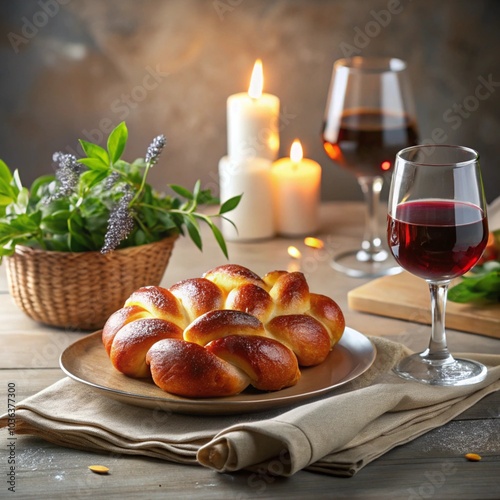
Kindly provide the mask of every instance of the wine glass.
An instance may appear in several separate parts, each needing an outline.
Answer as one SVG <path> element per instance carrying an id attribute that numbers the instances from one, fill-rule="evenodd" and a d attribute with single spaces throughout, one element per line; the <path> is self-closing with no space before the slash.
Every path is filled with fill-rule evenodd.
<path id="1" fill-rule="evenodd" d="M 361 278 L 394 274 L 401 271 L 383 245 L 384 238 L 380 236 L 378 221 L 379 200 L 385 176 L 392 170 L 394 157 L 399 150 L 418 143 L 416 121 L 411 90 L 404 61 L 394 58 L 371 58 L 356 57 L 335 61 L 326 108 L 322 137 L 325 151 L 332 160 L 355 175 L 364 195 L 366 209 L 364 237 L 360 249 L 346 251 L 333 257 L 332 267 L 348 275 Z"/>
<path id="2" fill-rule="evenodd" d="M 445 329 L 445 310 L 448 286 L 451 280 L 464 274 L 474 266 L 482 254 L 487 242 L 488 230 L 485 200 L 478 155 L 474 150 L 465 147 L 444 145 L 419 145 L 402 150 L 397 155 L 389 195 L 387 236 L 390 249 L 397 262 L 407 271 L 427 281 L 430 290 L 431 302 L 432 331 L 429 347 L 423 352 L 406 357 L 396 366 L 395 371 L 404 378 L 435 385 L 448 386 L 472 384 L 480 381 L 486 376 L 486 367 L 474 361 L 454 358 L 448 350 Z"/>

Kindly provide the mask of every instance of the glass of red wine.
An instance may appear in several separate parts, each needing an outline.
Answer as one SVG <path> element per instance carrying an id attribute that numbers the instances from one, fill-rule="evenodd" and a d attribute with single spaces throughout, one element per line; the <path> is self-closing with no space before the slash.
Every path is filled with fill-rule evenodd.
<path id="1" fill-rule="evenodd" d="M 404 358 L 394 370 L 404 378 L 434 385 L 449 386 L 477 383 L 486 376 L 486 368 L 481 364 L 470 360 L 454 358 L 448 350 L 445 329 L 445 310 L 448 286 L 453 279 L 462 276 L 476 264 L 486 246 L 488 235 L 486 207 L 478 154 L 473 150 L 465 147 L 444 145 L 420 145 L 404 149 L 397 154 L 389 193 L 387 237 L 391 252 L 403 269 L 427 281 L 430 290 L 432 327 L 429 347 L 423 352 Z"/>
<path id="2" fill-rule="evenodd" d="M 354 57 L 339 60 L 334 63 L 322 134 L 324 149 L 330 158 L 355 176 L 363 192 L 366 205 L 366 216 L 364 236 L 360 249 L 346 251 L 334 256 L 332 262 L 334 268 L 350 276 L 362 278 L 379 276 L 401 272 L 401 268 L 397 265 L 383 245 L 385 239 L 380 236 L 378 210 L 384 179 L 393 169 L 393 161 L 397 152 L 404 148 L 418 143 L 414 105 L 405 62 L 394 58 L 374 58 Z"/>

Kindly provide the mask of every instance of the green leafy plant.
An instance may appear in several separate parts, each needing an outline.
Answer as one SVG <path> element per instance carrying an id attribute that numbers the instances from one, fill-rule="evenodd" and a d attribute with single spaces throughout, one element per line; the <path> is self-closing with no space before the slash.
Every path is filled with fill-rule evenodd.
<path id="1" fill-rule="evenodd" d="M 488 245 L 481 260 L 480 264 L 475 266 L 470 272 L 463 276 L 461 282 L 449 289 L 448 299 L 454 302 L 461 303 L 467 303 L 471 302 L 480 303 L 493 303 L 500 302 L 500 229 L 491 233 Z"/>
<path id="2" fill-rule="evenodd" d="M 460 303 L 477 302 L 500 302 L 500 261 L 491 261 L 479 267 L 469 274 L 464 276 L 461 282 L 449 290 L 448 297 L 451 301 Z"/>
<path id="3" fill-rule="evenodd" d="M 159 194 L 147 182 L 148 171 L 156 164 L 165 144 L 164 135 L 157 136 L 148 148 L 144 159 L 140 158 L 130 163 L 121 158 L 129 136 L 126 125 L 123 121 L 109 135 L 106 148 L 80 139 L 80 144 L 86 156 L 80 159 L 70 154 L 55 153 L 53 158 L 57 165 L 55 175 L 45 175 L 36 179 L 29 189 L 22 185 L 18 170 L 12 173 L 5 163 L 0 160 L 0 262 L 3 257 L 14 253 L 16 245 L 26 245 L 48 250 L 71 252 L 98 251 L 106 253 L 118 248 L 141 245 L 157 241 L 174 234 L 188 234 L 197 247 L 202 251 L 202 241 L 199 222 L 207 223 L 224 255 L 228 256 L 227 247 L 223 236 L 213 218 L 222 217 L 238 205 L 241 196 L 234 197 L 222 204 L 215 215 L 207 215 L 198 211 L 198 205 L 219 204 L 209 190 L 202 190 L 198 180 L 192 191 L 175 184 L 168 185 L 175 195 Z"/>

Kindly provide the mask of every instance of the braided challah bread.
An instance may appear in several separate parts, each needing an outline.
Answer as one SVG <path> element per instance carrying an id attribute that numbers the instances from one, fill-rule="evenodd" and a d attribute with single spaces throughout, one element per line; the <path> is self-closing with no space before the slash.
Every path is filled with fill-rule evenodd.
<path id="1" fill-rule="evenodd" d="M 229 396 L 239 394 L 250 385 L 259 390 L 274 391 L 295 385 L 301 376 L 299 366 L 306 367 L 322 363 L 343 334 L 345 325 L 343 313 L 337 303 L 328 297 L 310 292 L 304 275 L 299 272 L 273 271 L 261 278 L 245 267 L 231 264 L 214 268 L 199 278 L 183 280 L 168 289 L 156 286 L 143 287 L 132 293 L 122 308 L 110 316 L 103 329 L 102 336 L 103 343 L 114 367 L 125 375 L 136 378 L 151 377 L 156 385 L 170 393 L 191 398 Z"/>

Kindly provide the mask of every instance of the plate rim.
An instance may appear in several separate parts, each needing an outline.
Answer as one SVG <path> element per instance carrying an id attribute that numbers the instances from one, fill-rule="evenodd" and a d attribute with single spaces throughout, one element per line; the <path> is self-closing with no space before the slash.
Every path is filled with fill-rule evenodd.
<path id="1" fill-rule="evenodd" d="M 339 381 L 316 390 L 291 395 L 279 396 L 280 391 L 275 392 L 278 396 L 274 398 L 243 400 L 230 400 L 231 396 L 220 398 L 187 398 L 180 396 L 172 395 L 165 391 L 165 397 L 130 392 L 100 384 L 82 378 L 71 371 L 64 363 L 64 359 L 77 344 L 91 342 L 96 338 L 101 338 L 102 330 L 95 331 L 75 341 L 65 348 L 59 358 L 59 365 L 63 372 L 73 380 L 98 391 L 111 398 L 126 402 L 135 406 L 150 407 L 153 402 L 171 411 L 182 413 L 210 414 L 228 414 L 240 408 L 244 411 L 249 409 L 253 412 L 288 406 L 319 396 L 336 389 L 356 379 L 366 372 L 373 364 L 377 356 L 377 350 L 375 345 L 367 336 L 352 328 L 346 326 L 343 335 L 331 351 L 339 344 L 353 356 L 353 350 L 345 344 L 361 340 L 364 344 L 364 348 L 369 350 L 365 356 L 369 356 L 362 367 L 356 366 Z M 137 404 L 137 400 L 150 403 L 146 405 Z M 207 413 L 204 413 L 204 409 L 211 410 Z"/>

